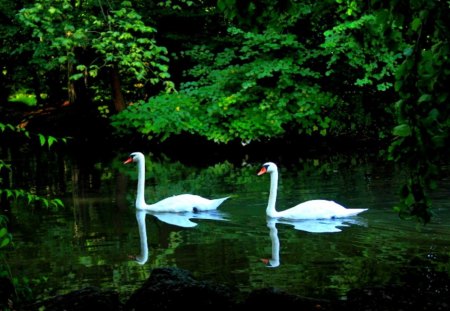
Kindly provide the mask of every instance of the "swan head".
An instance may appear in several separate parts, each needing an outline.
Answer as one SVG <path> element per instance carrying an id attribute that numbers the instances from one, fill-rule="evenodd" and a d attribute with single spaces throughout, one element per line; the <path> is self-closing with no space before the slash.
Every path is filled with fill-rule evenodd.
<path id="1" fill-rule="evenodd" d="M 133 162 L 139 162 L 144 160 L 144 155 L 140 152 L 134 152 L 129 155 L 129 157 L 122 163 L 127 164 Z"/>
<path id="2" fill-rule="evenodd" d="M 267 162 L 263 164 L 260 170 L 257 174 L 258 176 L 266 173 L 270 173 L 275 172 L 277 171 L 277 167 L 275 163 L 271 162 Z"/>

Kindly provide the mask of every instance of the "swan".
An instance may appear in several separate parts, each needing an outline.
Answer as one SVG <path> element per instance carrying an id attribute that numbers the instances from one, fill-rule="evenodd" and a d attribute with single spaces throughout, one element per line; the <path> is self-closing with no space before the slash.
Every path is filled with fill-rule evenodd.
<path id="1" fill-rule="evenodd" d="M 286 210 L 281 211 L 277 211 L 275 207 L 278 183 L 278 169 L 276 164 L 272 162 L 265 162 L 257 174 L 259 176 L 269 172 L 270 176 L 270 190 L 267 208 L 266 209 L 267 217 L 290 220 L 315 219 L 328 219 L 343 218 L 357 215 L 358 214 L 367 210 L 368 209 L 349 209 L 333 201 L 320 199 L 306 201 Z"/>
<path id="2" fill-rule="evenodd" d="M 126 164 L 134 162 L 137 163 L 138 169 L 138 174 L 137 193 L 135 205 L 137 209 L 155 212 L 197 212 L 217 209 L 219 205 L 223 203 L 223 202 L 230 197 L 225 197 L 217 199 L 210 199 L 204 198 L 198 195 L 188 194 L 183 194 L 171 196 L 153 204 L 147 204 L 144 197 L 145 175 L 145 160 L 144 155 L 140 152 L 134 152 L 129 155 L 129 158 L 122 163 Z"/>

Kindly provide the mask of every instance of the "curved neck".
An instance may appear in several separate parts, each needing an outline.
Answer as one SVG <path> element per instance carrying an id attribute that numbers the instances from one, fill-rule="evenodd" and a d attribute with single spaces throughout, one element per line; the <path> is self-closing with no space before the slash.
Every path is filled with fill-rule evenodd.
<path id="1" fill-rule="evenodd" d="M 274 171 L 270 173 L 270 190 L 268 204 L 266 210 L 266 212 L 267 216 L 271 217 L 275 217 L 277 216 L 277 212 L 275 208 L 276 201 L 277 195 L 278 175 L 278 171 Z"/>
<path id="2" fill-rule="evenodd" d="M 144 196 L 145 182 L 145 164 L 144 160 L 137 162 L 138 166 L 138 180 L 137 187 L 136 206 L 137 208 L 141 208 L 145 206 L 146 205 Z"/>

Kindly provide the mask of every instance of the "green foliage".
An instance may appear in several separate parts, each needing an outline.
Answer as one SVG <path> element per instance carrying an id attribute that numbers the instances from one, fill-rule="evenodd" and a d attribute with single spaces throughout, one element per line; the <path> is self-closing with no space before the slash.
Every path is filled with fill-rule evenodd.
<path id="1" fill-rule="evenodd" d="M 154 85 L 163 85 L 168 92 L 174 87 L 169 80 L 167 50 L 157 45 L 155 38 L 156 29 L 144 24 L 141 16 L 131 7 L 131 2 L 123 1 L 117 9 L 111 2 L 109 7 L 104 7 L 102 3 L 92 2 L 84 2 L 82 7 L 80 3 L 65 0 L 58 2 L 46 0 L 41 0 L 28 7 L 21 9 L 17 17 L 24 29 L 30 31 L 31 40 L 26 44 L 22 44 L 15 52 L 21 54 L 25 52 L 31 53 L 30 64 L 38 68 L 38 73 L 58 72 L 66 75 L 66 82 L 70 84 L 79 80 L 90 85 L 98 93 L 102 93 L 103 89 L 102 72 L 117 68 L 122 76 L 126 77 L 123 85 L 125 92 L 131 92 L 147 84 Z M 71 90 L 69 86 L 69 96 Z"/>
<path id="2" fill-rule="evenodd" d="M 401 164 L 408 172 L 408 178 L 400 193 L 401 200 L 395 209 L 403 217 L 414 217 L 426 222 L 430 221 L 432 205 L 429 201 L 427 193 L 435 188 L 440 176 L 442 163 L 448 160 L 450 141 L 449 137 L 450 127 L 450 109 L 447 103 L 449 97 L 448 84 L 450 77 L 450 63 L 448 56 L 450 49 L 448 38 L 450 34 L 446 22 L 450 9 L 448 4 L 438 2 L 416 1 L 414 6 L 407 12 L 392 3 L 392 10 L 395 14 L 393 18 L 398 25 L 404 29 L 403 38 L 408 45 L 404 50 L 405 59 L 396 72 L 396 90 L 401 98 L 396 104 L 396 112 L 398 125 L 393 129 L 393 134 L 396 138 L 390 146 L 389 153 L 390 159 Z"/>
<path id="3" fill-rule="evenodd" d="M 194 132 L 196 127 L 200 127 L 199 120 L 192 119 L 191 111 L 195 109 L 195 102 L 190 98 L 184 95 L 177 94 L 171 95 L 162 95 L 150 99 L 148 103 L 141 101 L 130 106 L 121 113 L 112 117 L 112 123 L 116 128 L 119 135 L 127 134 L 136 131 L 150 139 L 156 137 L 163 140 L 169 137 L 173 134 L 179 134 L 184 131 L 189 132 Z"/>
<path id="4" fill-rule="evenodd" d="M 32 294 L 28 278 L 24 277 L 18 277 L 11 275 L 8 266 L 7 260 L 3 251 L 8 247 L 13 247 L 12 236 L 7 227 L 8 219 L 3 213 L 7 203 L 12 202 L 11 207 L 16 208 L 23 206 L 34 206 L 36 205 L 51 209 L 57 209 L 65 206 L 60 198 L 49 198 L 36 194 L 34 190 L 21 189 L 13 186 L 9 187 L 1 177 L 4 171 L 8 171 L 8 174 L 14 173 L 12 166 L 0 158 L 0 201 L 2 204 L 2 209 L 0 212 L 0 276 L 5 277 L 10 280 L 14 288 L 14 297 L 6 297 L 7 299 L 12 298 L 17 300 L 29 298 Z M 4 136 L 17 134 L 29 138 L 37 138 L 41 147 L 47 146 L 49 149 L 55 142 L 66 142 L 66 138 L 58 139 L 52 136 L 46 136 L 40 133 L 34 134 L 22 128 L 0 122 L 0 135 Z M 7 306 L 0 305 L 1 308 L 7 308 Z"/>
<path id="5" fill-rule="evenodd" d="M 25 104 L 28 106 L 35 106 L 37 102 L 35 95 L 26 93 L 24 92 L 17 92 L 19 93 L 12 94 L 8 99 L 9 102 L 17 102 Z"/>
<path id="6" fill-rule="evenodd" d="M 0 195 L 5 194 L 6 199 L 11 200 L 17 202 L 22 199 L 25 203 L 27 205 L 39 203 L 43 206 L 47 208 L 58 208 L 64 206 L 63 202 L 58 198 L 52 199 L 48 199 L 33 193 L 28 190 L 20 189 L 8 189 L 2 188 L 0 191 Z"/>
<path id="7" fill-rule="evenodd" d="M 6 216 L 4 215 L 0 215 L 0 251 L 3 247 L 4 248 L 11 244 L 12 239 L 12 235 L 8 232 L 7 227 L 7 222 L 8 220 Z"/>
<path id="8" fill-rule="evenodd" d="M 152 84 L 157 84 L 170 77 L 167 64 L 168 60 L 166 56 L 167 52 L 165 48 L 156 45 L 156 40 L 152 37 L 156 31 L 154 27 L 147 26 L 143 23 L 139 14 L 132 9 L 130 2 L 122 2 L 120 10 L 111 10 L 104 20 L 95 19 L 92 24 L 97 27 L 100 36 L 92 38 L 92 43 L 91 48 L 102 57 L 106 64 L 118 64 L 124 73 L 135 77 L 136 82 L 145 82 L 149 81 Z M 90 65 L 88 68 L 83 65 L 79 65 L 78 70 L 82 72 L 87 70 L 91 76 L 96 76 L 98 71 L 99 65 Z"/>
<path id="9" fill-rule="evenodd" d="M 325 74 L 330 75 L 337 70 L 342 68 L 342 63 L 353 68 L 360 69 L 363 74 L 356 77 L 354 84 L 357 86 L 374 85 L 378 91 L 385 91 L 393 86 L 393 81 L 392 76 L 394 72 L 401 55 L 398 51 L 390 49 L 385 43 L 383 36 L 386 23 L 381 20 L 386 17 L 383 11 L 377 14 L 363 15 L 356 19 L 343 22 L 329 30 L 325 31 L 325 41 L 321 46 L 326 50 L 330 57 L 327 66 L 328 69 Z M 393 31 L 399 31 L 394 26 Z"/>
<path id="10" fill-rule="evenodd" d="M 56 142 L 63 143 L 67 143 L 68 139 L 68 138 L 64 137 L 62 138 L 58 138 L 48 135 L 47 136 L 39 133 L 35 134 L 28 131 L 25 128 L 21 127 L 14 126 L 11 124 L 5 123 L 7 124 L 3 123 L 0 122 L 0 133 L 10 132 L 15 133 L 17 133 L 28 138 L 36 137 L 39 141 L 40 146 L 42 147 L 46 146 L 49 148 Z M 1 166 L 0 164 L 0 168 L 1 170 Z"/>
<path id="11" fill-rule="evenodd" d="M 167 1 L 162 1 L 158 2 L 158 6 L 166 8 L 173 10 L 177 10 L 179 11 L 183 9 L 184 6 L 184 8 L 193 6 L 194 2 L 195 1 L 185 0 L 165 0 Z"/>
<path id="12" fill-rule="evenodd" d="M 239 6 L 233 1 L 218 1 L 218 10 L 243 27 L 229 26 L 227 35 L 220 39 L 193 46 L 190 50 L 182 52 L 179 57 L 192 65 L 186 69 L 177 94 L 156 96 L 113 117 L 113 124 L 122 134 L 139 132 L 150 138 L 160 137 L 165 138 L 183 132 L 199 135 L 216 142 L 225 143 L 235 140 L 248 141 L 275 138 L 288 134 L 334 136 L 348 135 L 361 137 L 377 135 L 382 138 L 389 135 L 388 127 L 392 121 L 392 109 L 381 101 L 376 101 L 377 96 L 391 96 L 394 70 L 401 54 L 389 49 L 380 33 L 384 26 L 379 25 L 383 15 L 354 15 L 363 10 L 352 8 L 352 17 L 344 13 L 342 22 L 336 19 L 335 24 L 323 24 L 324 19 L 334 21 L 333 1 L 319 4 L 305 2 L 299 3 L 289 2 L 284 6 L 263 1 L 257 4 Z M 143 116 L 139 115 L 138 109 L 142 109 Z M 249 27 L 250 22 L 259 27 Z"/>
<path id="13" fill-rule="evenodd" d="M 230 46 L 216 54 L 206 46 L 197 46 L 183 54 L 194 60 L 196 64 L 184 74 L 192 79 L 181 84 L 179 93 L 153 97 L 148 102 L 133 106 L 113 118 L 113 124 L 122 131 L 132 126 L 145 135 L 160 135 L 164 137 L 184 131 L 205 137 L 216 142 L 225 143 L 235 140 L 256 140 L 280 136 L 293 128 L 299 133 L 328 135 L 329 131 L 338 134 L 341 129 L 333 116 L 333 108 L 340 100 L 333 94 L 323 91 L 319 84 L 320 74 L 308 64 L 320 55 L 307 50 L 295 35 L 267 31 L 261 35 L 242 31 L 236 28 L 230 28 L 229 32 L 233 39 L 242 45 Z"/>
<path id="14" fill-rule="evenodd" d="M 41 196 L 35 194 L 27 190 L 14 188 L 9 189 L 4 185 L 2 180 L 0 179 L 2 181 L 0 189 L 0 197 L 16 202 L 23 200 L 27 205 L 35 204 L 38 203 L 48 208 L 53 208 L 64 207 L 63 202 L 59 199 L 48 199 Z M 56 142 L 65 142 L 68 140 L 65 138 L 58 139 L 52 136 L 46 136 L 42 134 L 33 134 L 22 128 L 16 127 L 10 124 L 0 123 L 0 133 L 6 136 L 5 132 L 9 131 L 13 133 L 18 133 L 28 138 L 35 137 L 39 140 L 39 143 L 41 147 L 47 146 L 49 148 Z M 12 171 L 13 169 L 11 165 L 0 159 L 0 171 L 5 170 Z"/>

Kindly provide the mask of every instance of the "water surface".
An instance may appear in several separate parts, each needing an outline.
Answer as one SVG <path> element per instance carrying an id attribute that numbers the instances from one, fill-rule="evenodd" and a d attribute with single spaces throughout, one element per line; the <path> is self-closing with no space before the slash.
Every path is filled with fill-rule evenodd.
<path id="1" fill-rule="evenodd" d="M 13 275 L 27 277 L 35 294 L 40 298 L 66 293 L 88 285 L 117 290 L 124 300 L 147 279 L 155 267 L 176 267 L 189 270 L 199 279 L 223 283 L 237 288 L 244 293 L 263 287 L 276 287 L 290 293 L 313 297 L 344 298 L 349 289 L 395 282 L 404 269 L 418 269 L 416 262 L 449 273 L 450 217 L 449 180 L 444 178 L 439 189 L 434 194 L 432 223 L 423 226 L 414 221 L 401 221 L 391 208 L 397 201 L 401 175 L 392 165 L 366 154 L 336 155 L 325 157 L 221 160 L 207 165 L 191 165 L 147 152 L 146 201 L 150 203 L 174 194 L 193 193 L 212 198 L 232 196 L 213 213 L 183 215 L 171 222 L 169 218 L 135 212 L 134 201 L 136 192 L 137 172 L 135 165 L 122 165 L 127 153 L 102 157 L 43 154 L 23 157 L 15 155 L 12 161 L 18 171 L 13 182 L 21 187 L 30 187 L 38 193 L 62 198 L 66 206 L 57 210 L 21 205 L 11 209 L 11 229 L 15 246 L 7 258 Z M 332 199 L 348 207 L 370 209 L 356 217 L 341 220 L 288 223 L 269 221 L 265 216 L 269 187 L 269 175 L 256 176 L 259 166 L 267 160 L 276 161 L 280 169 L 277 209 L 282 210 L 308 199 Z"/>

